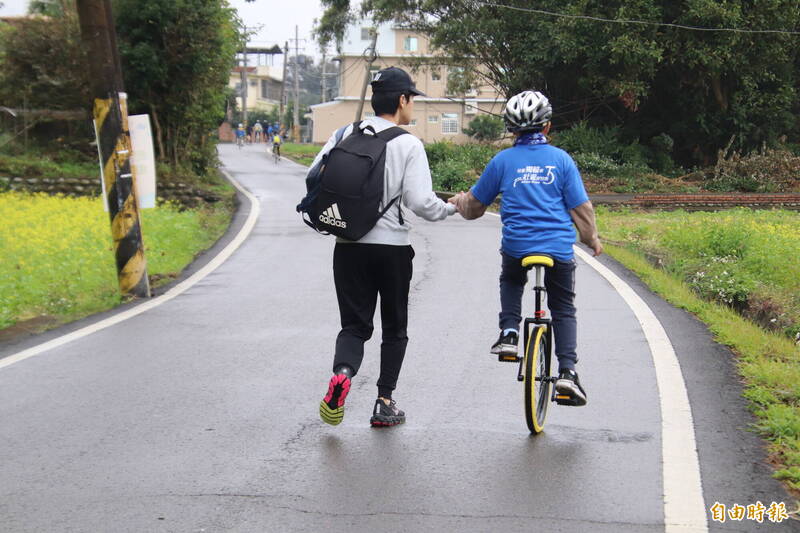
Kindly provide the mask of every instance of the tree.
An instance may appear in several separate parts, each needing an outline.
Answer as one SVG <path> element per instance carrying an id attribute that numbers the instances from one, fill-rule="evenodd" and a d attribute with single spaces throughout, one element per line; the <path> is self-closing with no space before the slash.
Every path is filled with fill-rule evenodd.
<path id="1" fill-rule="evenodd" d="M 31 14 L 35 14 L 53 17 L 60 17 L 69 12 L 74 2 L 69 2 L 65 0 L 31 0 L 28 7 L 28 12 Z"/>
<path id="2" fill-rule="evenodd" d="M 0 71 L 0 102 L 6 106 L 66 110 L 85 109 L 91 100 L 86 56 L 82 46 L 76 11 L 72 2 L 62 1 L 57 3 L 56 17 L 39 17 L 19 19 L 0 29 L 0 60 L 2 64 Z"/>
<path id="3" fill-rule="evenodd" d="M 321 0 L 327 9 L 316 28 L 321 40 L 334 40 L 356 16 L 368 16 L 379 22 L 391 19 L 429 35 L 432 45 L 471 75 L 481 76 L 507 96 L 531 87 L 545 92 L 554 104 L 557 126 L 588 119 L 601 124 L 618 124 L 629 139 L 646 141 L 664 132 L 676 140 L 675 151 L 684 164 L 708 163 L 732 137 L 737 148 L 750 149 L 784 135 L 797 135 L 798 48 L 795 35 L 692 31 L 657 24 L 669 23 L 712 28 L 780 29 L 796 30 L 800 24 L 800 5 L 792 0 L 768 0 L 761 2 L 734 0 L 722 3 L 711 0 L 615 0 L 588 3 L 584 0 L 541 0 L 533 11 L 528 0 L 504 0 L 503 5 L 478 3 L 471 0 L 363 0 L 360 11 L 352 11 L 349 0 Z M 642 24 L 612 22 L 632 19 L 646 22 Z M 469 68 L 478 62 L 486 69 Z"/>
<path id="4" fill-rule="evenodd" d="M 150 113 L 153 122 L 159 157 L 176 165 L 187 165 L 195 172 L 202 175 L 216 165 L 215 129 L 224 119 L 226 108 L 226 89 L 240 39 L 235 11 L 223 0 L 174 0 L 168 3 L 157 0 L 116 0 L 115 10 L 121 58 L 132 111 Z"/>
<path id="5" fill-rule="evenodd" d="M 502 136 L 505 129 L 503 120 L 488 114 L 483 114 L 475 117 L 463 131 L 466 135 L 470 136 L 481 142 L 491 142 L 497 140 Z"/>

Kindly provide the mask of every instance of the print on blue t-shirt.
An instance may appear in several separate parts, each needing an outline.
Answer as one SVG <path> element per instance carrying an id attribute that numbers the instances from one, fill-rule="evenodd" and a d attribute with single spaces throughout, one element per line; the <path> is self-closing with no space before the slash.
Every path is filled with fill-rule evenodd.
<path id="1" fill-rule="evenodd" d="M 564 262 L 573 259 L 573 246 L 576 236 L 569 211 L 589 200 L 578 170 L 572 158 L 564 151 L 548 144 L 514 147 L 501 151 L 489 163 L 477 183 L 471 189 L 472 194 L 484 205 L 490 205 L 498 195 L 502 193 L 501 216 L 503 224 L 501 249 L 506 254 L 519 258 L 532 253 L 546 253 Z"/>

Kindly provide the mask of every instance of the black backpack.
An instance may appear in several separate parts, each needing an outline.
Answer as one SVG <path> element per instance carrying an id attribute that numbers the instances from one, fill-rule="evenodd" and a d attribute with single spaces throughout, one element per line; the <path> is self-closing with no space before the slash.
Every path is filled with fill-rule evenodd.
<path id="1" fill-rule="evenodd" d="M 337 143 L 310 172 L 306 180 L 307 194 L 296 207 L 297 211 L 302 213 L 304 222 L 320 233 L 331 234 L 356 242 L 369 232 L 398 198 L 394 198 L 380 211 L 380 206 L 384 192 L 385 154 L 386 143 L 408 131 L 396 126 L 376 133 L 372 126 L 360 129 L 361 122 L 356 122 L 350 135 L 341 140 L 344 129 L 337 131 Z"/>

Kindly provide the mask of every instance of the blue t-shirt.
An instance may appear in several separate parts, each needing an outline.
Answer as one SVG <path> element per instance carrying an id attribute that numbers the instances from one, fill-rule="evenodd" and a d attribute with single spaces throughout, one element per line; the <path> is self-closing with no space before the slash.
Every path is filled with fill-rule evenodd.
<path id="1" fill-rule="evenodd" d="M 564 262 L 573 259 L 573 245 L 577 237 L 569 211 L 586 202 L 588 198 L 578 169 L 571 157 L 564 151 L 548 144 L 516 146 L 502 151 L 491 160 L 471 192 L 483 205 L 490 205 L 498 195 L 502 192 L 501 219 L 503 224 L 501 249 L 506 254 L 519 258 L 534 253 L 546 253 Z"/>

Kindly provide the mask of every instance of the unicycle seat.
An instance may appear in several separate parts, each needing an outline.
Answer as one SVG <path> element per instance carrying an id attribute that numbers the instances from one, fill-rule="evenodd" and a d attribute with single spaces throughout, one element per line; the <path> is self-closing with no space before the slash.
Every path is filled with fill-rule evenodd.
<path id="1" fill-rule="evenodd" d="M 533 254 L 525 257 L 521 260 L 521 263 L 524 268 L 531 268 L 536 266 L 554 267 L 554 262 L 553 258 L 548 255 L 544 254 Z"/>

